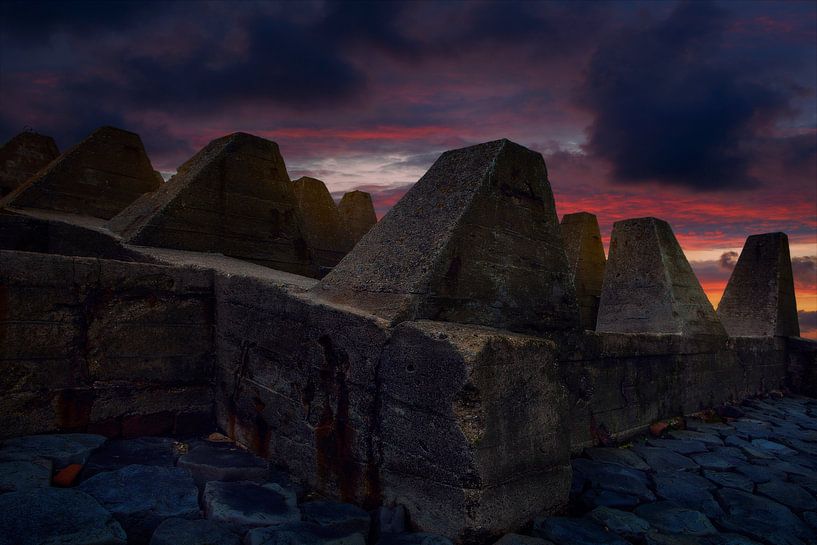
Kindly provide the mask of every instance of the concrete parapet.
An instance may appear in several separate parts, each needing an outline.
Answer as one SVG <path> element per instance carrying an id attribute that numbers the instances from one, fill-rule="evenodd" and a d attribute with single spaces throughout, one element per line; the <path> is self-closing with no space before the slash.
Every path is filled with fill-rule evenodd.
<path id="1" fill-rule="evenodd" d="M 787 336 L 796 337 L 800 334 L 791 262 L 787 234 L 778 232 L 758 235 L 748 237 L 718 307 L 718 315 L 729 335 L 736 336 Z"/>
<path id="2" fill-rule="evenodd" d="M 598 223 L 596 216 L 585 212 L 564 215 L 560 225 L 569 267 L 575 286 L 581 317 L 581 324 L 584 329 L 595 330 L 599 301 L 601 294 L 606 261 Z"/>
<path id="3" fill-rule="evenodd" d="M 688 262 L 668 223 L 656 218 L 638 218 L 615 223 L 612 234 L 608 260 L 605 272 L 596 330 L 611 333 L 654 333 L 700 335 L 725 335 L 725 331 Z"/>

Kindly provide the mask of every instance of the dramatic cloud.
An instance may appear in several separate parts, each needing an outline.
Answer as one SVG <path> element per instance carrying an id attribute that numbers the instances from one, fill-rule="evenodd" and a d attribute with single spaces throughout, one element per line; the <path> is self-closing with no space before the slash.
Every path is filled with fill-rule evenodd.
<path id="1" fill-rule="evenodd" d="M 804 332 L 817 330 L 817 311 L 809 311 L 799 310 L 798 313 L 799 324 L 801 329 L 801 334 L 805 333 Z"/>
<path id="2" fill-rule="evenodd" d="M 792 265 L 796 289 L 809 290 L 817 290 L 817 256 L 806 256 L 802 257 L 796 257 L 792 258 Z"/>
<path id="3" fill-rule="evenodd" d="M 736 264 L 739 257 L 738 252 L 732 251 L 724 252 L 719 259 L 719 263 L 722 268 L 729 271 L 733 269 Z"/>
<path id="4" fill-rule="evenodd" d="M 765 79 L 756 66 L 735 62 L 724 39 L 730 24 L 730 13 L 716 5 L 704 2 L 686 2 L 679 5 L 668 18 L 639 28 L 628 28 L 600 47 L 592 58 L 580 98 L 581 103 L 595 113 L 595 119 L 590 128 L 588 151 L 611 162 L 614 179 L 623 182 L 663 182 L 697 189 L 744 188 L 755 186 L 758 181 L 749 173 L 755 140 L 789 109 L 790 91 Z"/>

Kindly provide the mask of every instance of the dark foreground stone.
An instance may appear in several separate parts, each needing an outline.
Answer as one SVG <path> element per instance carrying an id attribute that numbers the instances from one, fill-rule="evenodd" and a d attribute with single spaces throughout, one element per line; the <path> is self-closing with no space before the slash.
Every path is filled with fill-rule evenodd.
<path id="1" fill-rule="evenodd" d="M 213 521 L 204 519 L 192 520 L 177 518 L 169 518 L 160 524 L 151 538 L 150 545 L 240 545 L 241 541 L 240 537 L 226 526 Z"/>
<path id="2" fill-rule="evenodd" d="M 39 545 L 48 544 L 71 545 L 124 545 L 126 541 L 125 531 L 109 512 L 90 496 L 80 491 L 72 489 L 40 488 L 39 489 L 0 495 L 0 545 Z"/>
<path id="3" fill-rule="evenodd" d="M 366 541 L 363 534 L 339 532 L 331 528 L 326 528 L 310 522 L 289 522 L 265 528 L 257 528 L 249 531 L 245 539 L 245 545 L 365 545 Z"/>
<path id="4" fill-rule="evenodd" d="M 328 501 L 313 501 L 304 503 L 300 507 L 304 521 L 311 522 L 325 528 L 330 529 L 340 534 L 359 533 L 368 537 L 371 525 L 371 517 L 368 512 L 356 506 L 351 504 Z"/>
<path id="5" fill-rule="evenodd" d="M 252 528 L 297 521 L 301 519 L 294 493 L 274 483 L 260 484 L 249 482 L 207 482 L 203 497 L 206 518 L 225 523 L 236 530 L 245 531 Z"/>
<path id="6" fill-rule="evenodd" d="M 101 446 L 107 440 L 101 435 L 75 433 L 77 434 L 61 434 L 22 436 L 4 440 L 0 449 L 0 461 L 28 461 L 43 459 L 52 461 L 56 468 L 61 468 L 73 464 L 84 464 L 93 451 Z"/>
<path id="7" fill-rule="evenodd" d="M 32 132 L 22 132 L 13 137 L 0 148 L 0 198 L 16 188 L 58 156 L 59 152 L 56 144 L 52 137 Z"/>
<path id="8" fill-rule="evenodd" d="M 269 472 L 268 463 L 264 460 L 252 454 L 233 445 L 205 443 L 194 447 L 186 454 L 180 457 L 178 461 L 178 466 L 189 470 L 198 486 L 203 487 L 208 481 L 247 481 L 262 482 L 266 480 Z"/>
<path id="9" fill-rule="evenodd" d="M 0 494 L 7 492 L 19 491 L 50 486 L 52 471 L 52 463 L 47 460 L 41 460 L 34 462 L 22 461 L 0 462 Z"/>

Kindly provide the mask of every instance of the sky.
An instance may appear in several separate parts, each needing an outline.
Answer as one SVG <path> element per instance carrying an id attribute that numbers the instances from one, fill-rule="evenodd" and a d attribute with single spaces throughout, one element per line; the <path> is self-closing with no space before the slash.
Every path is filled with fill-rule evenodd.
<path id="1" fill-rule="evenodd" d="M 139 132 L 155 167 L 167 176 L 211 139 L 240 130 L 278 142 L 292 179 L 308 174 L 324 181 L 336 198 L 352 188 L 371 192 L 381 217 L 429 167 L 442 151 L 505 137 L 544 154 L 559 214 L 587 211 L 597 214 L 606 245 L 615 220 L 652 215 L 669 221 L 711 301 L 716 306 L 747 235 L 784 230 L 790 239 L 802 335 L 817 338 L 817 3 L 812 1 L 486 2 L 97 2 L 27 2 L 0 2 L 0 142 L 27 128 L 52 135 L 63 150 L 104 124 Z"/>

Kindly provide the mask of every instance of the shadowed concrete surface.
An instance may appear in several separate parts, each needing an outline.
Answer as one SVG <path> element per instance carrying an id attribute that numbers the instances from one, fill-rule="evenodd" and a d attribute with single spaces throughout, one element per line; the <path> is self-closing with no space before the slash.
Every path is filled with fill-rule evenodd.
<path id="1" fill-rule="evenodd" d="M 317 274 L 304 237 L 301 213 L 282 158 L 274 142 L 243 133 L 235 133 L 213 141 L 180 167 L 176 175 L 154 193 L 146 195 L 111 220 L 109 228 L 131 244 L 220 253 L 290 272 L 310 276 Z"/>
<path id="2" fill-rule="evenodd" d="M 339 213 L 350 237 L 352 245 L 357 244 L 364 235 L 377 223 L 377 219 L 371 197 L 369 193 L 361 191 L 352 191 L 344 194 L 338 206 Z"/>
<path id="3" fill-rule="evenodd" d="M 582 328 L 595 331 L 606 261 L 600 232 L 596 215 L 585 212 L 564 215 L 560 225 L 570 272 L 573 278 L 580 310 Z"/>
<path id="4" fill-rule="evenodd" d="M 157 189 L 161 182 L 157 177 L 145 152 L 141 139 L 137 134 L 113 127 L 101 127 L 75 146 L 65 152 L 0 201 L 1 207 L 38 208 L 108 219 L 114 216 L 143 194 Z"/>
<path id="5" fill-rule="evenodd" d="M 53 138 L 33 132 L 22 132 L 11 139 L 0 148 L 0 197 L 10 193 L 38 171 L 59 156 L 59 151 Z"/>
<path id="6" fill-rule="evenodd" d="M 155 531 L 170 540 L 181 532 L 203 533 L 210 524 L 197 524 L 202 508 L 211 521 L 250 543 L 302 542 L 359 545 L 368 542 L 411 544 L 490 543 L 508 532 L 537 532 L 553 543 L 703 543 L 710 545 L 745 541 L 711 541 L 710 530 L 731 531 L 747 512 L 789 517 L 777 507 L 734 495 L 746 483 L 733 475 L 713 475 L 727 490 L 694 510 L 676 496 L 691 486 L 683 471 L 733 471 L 717 447 L 742 448 L 677 426 L 683 416 L 719 407 L 720 423 L 736 429 L 753 427 L 761 415 L 735 407 L 739 401 L 778 390 L 816 394 L 817 343 L 784 335 L 726 336 L 666 223 L 650 218 L 618 223 L 604 282 L 599 318 L 615 316 L 622 330 L 581 329 L 579 309 L 542 156 L 504 139 L 445 153 L 397 206 L 321 281 L 226 254 L 230 249 L 185 250 L 161 239 L 143 246 L 137 235 L 174 209 L 182 214 L 226 181 L 257 189 L 257 182 L 277 171 L 293 219 L 301 215 L 275 143 L 242 134 L 215 140 L 166 185 L 113 222 L 31 207 L 6 208 L 0 216 L 0 363 L 3 367 L 0 436 L 11 440 L 0 451 L 0 489 L 44 485 L 43 473 L 53 471 L 56 484 L 108 479 L 127 495 L 131 481 L 150 481 L 156 466 L 172 469 L 174 487 L 155 506 L 147 484 L 126 498 L 89 496 L 100 505 L 116 505 L 115 521 L 142 543 Z M 607 467 L 596 481 L 622 484 L 628 491 L 593 485 L 583 492 L 602 501 L 636 496 L 635 513 L 595 512 L 590 521 L 538 520 L 545 514 L 570 513 L 571 456 L 591 447 L 622 444 L 670 417 L 674 427 L 658 444 L 643 443 L 624 456 L 642 474 L 619 474 Z M 804 434 L 795 443 L 750 434 L 744 456 L 767 450 L 780 461 L 805 465 L 802 454 L 812 441 Z M 328 533 L 322 525 L 345 526 L 344 516 L 360 521 L 359 508 L 301 509 L 304 498 L 346 502 L 373 513 L 370 535 Z M 144 436 L 187 438 L 216 429 L 277 469 L 265 477 L 265 462 L 186 438 L 181 446 Z M 811 430 L 812 401 L 790 397 L 784 415 L 771 411 L 764 422 L 792 419 L 799 433 Z M 92 462 L 86 457 L 105 439 L 28 439 L 26 435 L 69 431 L 96 433 L 112 439 Z M 503 542 L 548 545 L 542 537 L 511 535 Z M 619 449 L 600 449 L 590 456 L 608 465 Z M 675 520 L 706 535 L 673 535 Z M 756 488 L 765 498 L 782 497 L 777 484 Z M 89 529 L 111 524 L 103 511 L 88 522 Z M 814 510 L 805 507 L 792 515 L 807 525 Z M 402 528 L 400 520 L 417 534 L 386 534 L 384 528 Z M 281 229 L 302 233 L 298 218 Z M 573 473 L 582 473 L 590 461 L 573 462 Z M 166 507 L 167 502 L 188 505 L 182 513 Z M 104 538 L 121 543 L 120 529 Z M 599 526 L 632 528 L 616 534 Z M 268 498 L 249 505 L 245 497 Z"/>
<path id="7" fill-rule="evenodd" d="M 295 193 L 304 221 L 304 235 L 313 256 L 315 263 L 320 267 L 328 270 L 335 266 L 351 248 L 353 244 L 345 226 L 337 206 L 325 185 L 322 181 L 309 177 L 301 177 L 293 183 Z"/>
<path id="8" fill-rule="evenodd" d="M 789 336 L 796 337 L 800 334 L 788 241 L 788 237 L 783 233 L 769 233 L 748 237 L 718 307 L 718 316 L 729 334 L 735 336 Z"/>
<path id="9" fill-rule="evenodd" d="M 596 331 L 615 333 L 664 333 L 698 335 L 725 335 L 725 332 L 675 237 L 669 224 L 657 218 L 640 218 L 615 222 L 610 244 L 609 258 L 605 272 Z"/>

